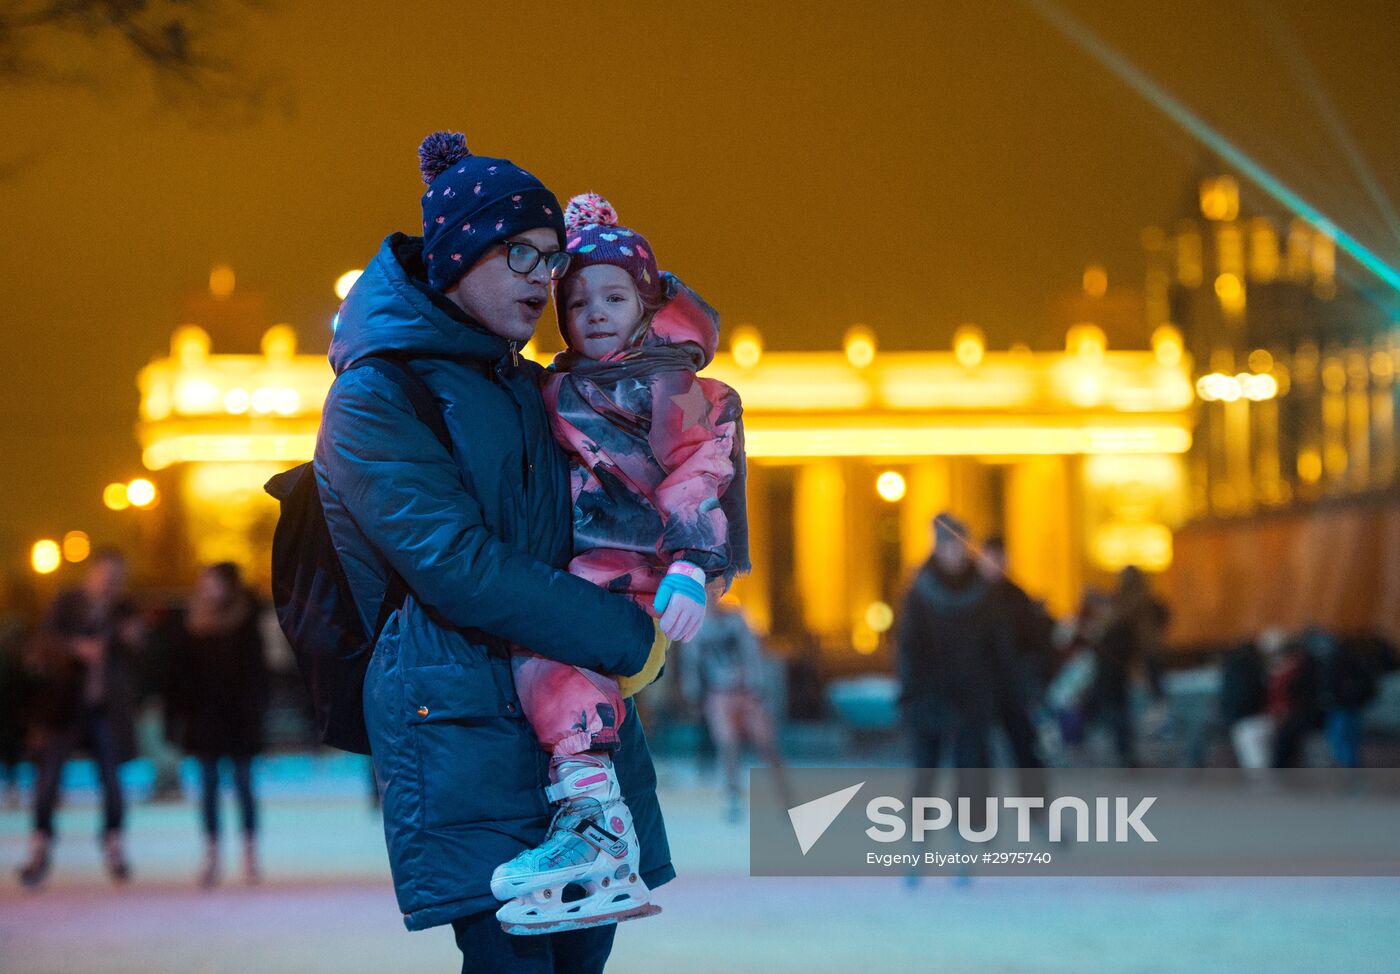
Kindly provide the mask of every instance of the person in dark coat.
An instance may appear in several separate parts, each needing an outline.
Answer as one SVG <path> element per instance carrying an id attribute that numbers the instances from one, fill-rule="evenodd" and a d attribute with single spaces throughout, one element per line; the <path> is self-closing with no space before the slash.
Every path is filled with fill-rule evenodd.
<path id="1" fill-rule="evenodd" d="M 430 137 L 419 152 L 426 172 L 436 172 L 422 201 L 425 238 L 391 234 L 345 299 L 329 354 L 336 376 L 324 406 L 313 463 L 328 526 L 366 631 L 374 631 L 390 568 L 402 577 L 410 594 L 384 624 L 363 687 L 366 725 L 381 791 L 389 862 L 404 923 L 413 931 L 451 922 L 469 971 L 601 971 L 617 926 L 524 938 L 507 936 L 494 916 L 499 903 L 488 888 L 492 869 L 545 839 L 552 812 L 545 795 L 549 763 L 522 711 L 511 673 L 511 646 L 603 673 L 631 676 L 644 668 L 655 636 L 651 618 L 630 600 L 562 571 L 573 555 L 571 503 L 567 460 L 553 438 L 539 388 L 541 368 L 519 355 L 547 301 L 549 281 L 566 259 L 559 202 L 536 178 L 507 160 L 470 155 L 441 172 L 436 151 L 447 139 Z M 674 876 L 646 740 L 634 710 L 622 722 L 614 766 L 642 848 L 640 876 L 653 891 Z M 444 448 L 390 378 L 357 362 L 375 354 L 405 359 L 438 400 L 451 442 Z"/>
<path id="2" fill-rule="evenodd" d="M 997 692 L 1001 726 L 1018 768 L 1027 771 L 1043 768 L 1044 763 L 1031 717 L 1055 668 L 1054 622 L 1042 604 L 1027 593 L 1008 575 L 1005 542 L 995 535 L 985 543 L 977 563 L 990 588 L 988 595 L 994 611 L 1009 628 L 1012 650 L 1007 661 L 1010 668 L 1006 675 L 1007 685 Z M 1022 784 L 1028 794 L 1037 793 L 1040 779 L 1034 775 L 1023 775 Z"/>
<path id="3" fill-rule="evenodd" d="M 1362 766 L 1363 714 L 1378 694 L 1385 650 L 1374 639 L 1363 636 L 1337 637 L 1330 642 L 1330 650 L 1319 661 L 1319 702 L 1325 713 L 1325 733 L 1334 759 L 1340 767 L 1357 768 Z"/>
<path id="4" fill-rule="evenodd" d="M 1152 696 L 1156 699 L 1162 698 L 1157 657 L 1169 616 L 1168 608 L 1153 595 L 1147 579 L 1140 569 L 1130 566 L 1119 572 L 1119 584 L 1114 594 L 1103 634 L 1093 647 L 1096 661 L 1094 676 L 1085 704 L 1086 722 L 1106 727 L 1112 733 L 1120 768 L 1137 768 L 1136 729 L 1131 696 L 1132 679 L 1140 668 L 1145 671 Z"/>
<path id="5" fill-rule="evenodd" d="M 902 604 L 897 635 L 897 654 L 900 714 L 909 734 L 918 773 L 914 785 L 916 795 L 927 794 L 934 768 L 940 767 L 947 749 L 957 773 L 957 796 L 970 798 L 975 828 L 981 827 L 989 783 L 985 771 L 991 764 L 990 738 L 1001 721 L 1011 673 L 1012 633 L 996 602 L 989 597 L 991 586 L 970 557 L 964 525 L 945 513 L 934 519 L 934 551 L 917 574 Z"/>
<path id="6" fill-rule="evenodd" d="M 15 615 L 0 615 L 0 777 L 3 781 L 4 794 L 3 803 L 5 808 L 19 807 L 18 777 L 19 764 L 23 760 L 26 716 L 29 694 L 29 678 L 24 665 L 24 650 L 30 638 L 30 634 L 22 619 Z"/>
<path id="7" fill-rule="evenodd" d="M 1287 642 L 1276 665 L 1271 669 L 1267 691 L 1267 707 L 1274 724 L 1271 757 L 1271 768 L 1292 768 L 1301 766 L 1308 737 L 1314 732 L 1323 729 L 1325 714 L 1320 704 L 1319 681 L 1319 657 L 1331 651 L 1322 644 L 1330 644 L 1332 637 L 1319 629 L 1311 627 Z"/>
<path id="8" fill-rule="evenodd" d="M 1289 665 L 1272 693 L 1277 725 L 1273 758 L 1273 767 L 1295 767 L 1301 763 L 1307 737 L 1314 731 L 1323 730 L 1336 765 L 1347 768 L 1360 768 L 1364 710 L 1376 696 L 1385 667 L 1386 647 L 1365 636 L 1340 637 L 1318 626 L 1310 626 L 1298 636 Z"/>
<path id="9" fill-rule="evenodd" d="M 185 752 L 199 758 L 202 778 L 202 810 L 207 849 L 199 880 L 207 887 L 217 884 L 220 871 L 219 771 L 221 759 L 230 760 L 244 837 L 244 874 L 250 884 L 260 878 L 256 852 L 257 810 L 252 778 L 252 759 L 264 749 L 263 725 L 268 693 L 268 679 L 256 601 L 244 586 L 237 566 L 226 562 L 207 567 L 200 576 L 171 653 L 167 699 L 167 728 Z"/>
<path id="10" fill-rule="evenodd" d="M 1257 638 L 1235 648 L 1226 655 L 1221 664 L 1220 698 L 1218 703 L 1220 723 L 1229 734 L 1237 762 L 1242 768 L 1262 768 L 1268 766 L 1268 757 L 1274 731 L 1272 719 L 1268 716 L 1268 688 L 1270 668 L 1287 643 L 1287 633 L 1279 627 L 1268 627 Z"/>
<path id="11" fill-rule="evenodd" d="M 102 842 L 105 865 L 114 882 L 126 882 L 130 872 L 122 840 L 125 803 L 117 767 L 134 756 L 134 726 L 129 671 L 144 638 L 144 625 L 133 603 L 125 596 L 126 564 L 123 554 L 112 549 L 95 552 L 82 587 L 62 592 L 48 610 L 32 647 L 30 664 L 33 680 L 31 723 L 39 772 L 34 792 L 34 826 L 29 857 L 19 874 L 25 886 L 38 886 L 48 874 L 54 833 L 53 818 L 59 799 L 62 770 L 73 750 L 83 745 L 91 752 L 97 767 L 103 794 Z"/>

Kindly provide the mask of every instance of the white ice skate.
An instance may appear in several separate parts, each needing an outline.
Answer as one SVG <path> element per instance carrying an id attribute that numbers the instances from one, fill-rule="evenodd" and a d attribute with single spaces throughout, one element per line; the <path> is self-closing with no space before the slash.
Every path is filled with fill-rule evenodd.
<path id="1" fill-rule="evenodd" d="M 545 842 L 495 869 L 490 886 L 497 899 L 508 900 L 495 914 L 507 933 L 518 935 L 548 934 L 603 925 L 660 913 L 660 907 L 650 903 L 650 891 L 639 875 L 639 848 L 630 812 L 623 800 L 611 760 L 603 755 L 581 754 L 563 761 L 558 768 L 558 783 L 547 788 L 549 800 L 560 803 Z"/>

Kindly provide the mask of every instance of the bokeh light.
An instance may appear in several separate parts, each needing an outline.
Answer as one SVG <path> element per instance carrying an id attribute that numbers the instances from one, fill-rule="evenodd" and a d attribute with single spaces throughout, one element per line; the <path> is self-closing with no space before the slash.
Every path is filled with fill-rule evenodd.
<path id="1" fill-rule="evenodd" d="M 1232 273 L 1223 273 L 1217 277 L 1214 285 L 1216 294 L 1224 311 L 1231 315 L 1237 315 L 1243 312 L 1246 300 L 1244 284 L 1238 276 Z"/>
<path id="2" fill-rule="evenodd" d="M 742 325 L 734 331 L 731 343 L 731 351 L 737 365 L 742 368 L 751 369 L 757 366 L 761 359 L 763 351 L 762 337 L 757 328 L 751 325 Z"/>
<path id="3" fill-rule="evenodd" d="M 891 606 L 882 601 L 877 601 L 870 604 L 865 611 L 865 622 L 874 633 L 883 633 L 890 629 L 894 621 L 894 614 Z"/>
<path id="4" fill-rule="evenodd" d="M 907 488 L 905 478 L 899 473 L 895 471 L 886 471 L 881 473 L 877 479 L 876 488 L 878 495 L 884 500 L 891 503 L 897 502 L 905 496 Z"/>
<path id="5" fill-rule="evenodd" d="M 955 331 L 953 341 L 953 348 L 955 356 L 959 363 L 966 368 L 974 368 L 982 362 L 985 354 L 985 336 L 980 328 L 972 324 L 966 324 L 961 326 Z"/>
<path id="6" fill-rule="evenodd" d="M 209 293 L 216 298 L 223 299 L 231 297 L 235 290 L 236 280 L 233 269 L 227 265 L 221 264 L 211 269 L 209 280 Z"/>
<path id="7" fill-rule="evenodd" d="M 1107 344 L 1105 332 L 1098 325 L 1091 323 L 1077 323 L 1068 329 L 1066 335 L 1066 351 L 1088 362 L 1097 362 L 1102 361 Z"/>
<path id="8" fill-rule="evenodd" d="M 104 488 L 103 495 L 104 506 L 113 511 L 122 511 L 131 506 L 127 491 L 127 485 L 123 483 L 111 483 Z"/>
<path id="9" fill-rule="evenodd" d="M 348 295 L 356 282 L 363 273 L 363 269 L 352 269 L 340 275 L 336 280 L 334 286 L 334 291 L 338 299 L 343 301 Z"/>
<path id="10" fill-rule="evenodd" d="M 145 508 L 150 506 L 155 502 L 157 495 L 156 487 L 149 479 L 139 478 L 129 482 L 126 486 L 127 497 L 131 504 L 139 508 Z"/>
<path id="11" fill-rule="evenodd" d="M 42 575 L 50 574 L 58 569 L 62 561 L 62 553 L 58 542 L 51 539 L 42 539 L 34 544 L 31 553 L 31 564 L 35 572 Z"/>
<path id="12" fill-rule="evenodd" d="M 844 342 L 844 348 L 847 360 L 854 367 L 858 369 L 866 368 L 873 363 L 877 348 L 875 334 L 871 329 L 863 325 L 855 325 L 847 331 Z"/>
<path id="13" fill-rule="evenodd" d="M 74 563 L 83 562 L 91 554 L 91 542 L 89 537 L 84 531 L 74 530 L 65 534 L 62 543 L 62 550 L 65 560 Z"/>
<path id="14" fill-rule="evenodd" d="M 1082 279 L 1082 284 L 1085 294 L 1094 298 L 1101 298 L 1106 294 L 1108 287 L 1108 277 L 1106 269 L 1100 264 L 1090 264 L 1085 269 Z"/>
<path id="15" fill-rule="evenodd" d="M 297 336 L 295 330 L 288 324 L 282 323 L 273 326 L 264 333 L 261 342 L 261 349 L 264 356 L 271 360 L 281 363 L 289 362 L 295 357 L 297 348 Z"/>
<path id="16" fill-rule="evenodd" d="M 1156 358 L 1159 363 L 1166 366 L 1175 366 L 1181 363 L 1184 352 L 1184 343 L 1181 331 L 1171 324 L 1164 324 L 1157 327 L 1153 332 L 1151 339 L 1153 350 Z"/>

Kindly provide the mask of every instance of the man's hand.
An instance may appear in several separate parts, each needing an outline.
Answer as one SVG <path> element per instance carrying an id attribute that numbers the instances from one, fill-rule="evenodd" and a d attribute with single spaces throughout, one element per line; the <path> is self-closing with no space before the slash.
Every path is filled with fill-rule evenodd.
<path id="1" fill-rule="evenodd" d="M 674 562 L 658 588 L 653 608 L 661 614 L 659 621 L 662 632 L 672 641 L 686 641 L 694 637 L 704 619 L 705 605 L 704 573 L 697 566 L 684 561 Z"/>

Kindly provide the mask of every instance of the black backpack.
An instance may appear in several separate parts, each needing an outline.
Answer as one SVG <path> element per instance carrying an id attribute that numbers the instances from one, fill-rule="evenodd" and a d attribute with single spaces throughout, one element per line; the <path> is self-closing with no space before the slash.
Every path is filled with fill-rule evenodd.
<path id="1" fill-rule="evenodd" d="M 276 475 L 264 487 L 282 505 L 272 548 L 272 595 L 279 623 L 290 644 L 313 704 L 316 728 L 322 743 L 354 753 L 371 753 L 363 713 L 363 684 L 374 646 L 391 613 L 402 605 L 408 589 L 400 575 L 385 563 L 387 584 L 373 632 L 366 632 L 326 523 L 311 461 Z M 370 356 L 351 366 L 371 368 L 393 381 L 408 398 L 417 416 L 450 451 L 450 438 L 439 408 L 429 389 L 404 361 Z"/>

